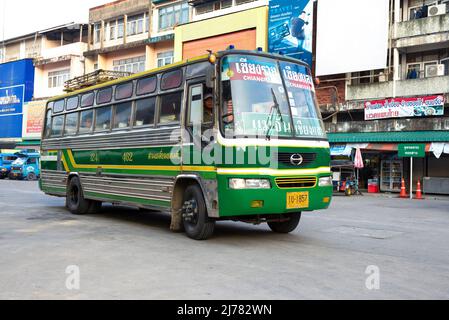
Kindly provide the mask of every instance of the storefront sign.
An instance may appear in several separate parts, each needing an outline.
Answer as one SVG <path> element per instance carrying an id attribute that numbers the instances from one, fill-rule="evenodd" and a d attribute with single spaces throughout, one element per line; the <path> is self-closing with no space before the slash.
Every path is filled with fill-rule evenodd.
<path id="1" fill-rule="evenodd" d="M 426 144 L 402 144 L 398 145 L 398 151 L 399 157 L 404 158 L 404 157 L 419 158 L 424 158 L 425 156 Z"/>
<path id="2" fill-rule="evenodd" d="M 269 7 L 269 52 L 278 53 L 282 51 L 285 55 L 298 59 L 303 60 L 311 66 L 312 62 L 313 32 L 313 0 L 270 0 Z"/>
<path id="3" fill-rule="evenodd" d="M 383 100 L 371 101 L 365 103 L 365 120 L 373 120 L 390 118 L 413 117 L 440 116 L 444 116 L 444 106 L 445 100 L 443 95 L 436 96 L 429 96 L 413 98 L 398 98 Z"/>

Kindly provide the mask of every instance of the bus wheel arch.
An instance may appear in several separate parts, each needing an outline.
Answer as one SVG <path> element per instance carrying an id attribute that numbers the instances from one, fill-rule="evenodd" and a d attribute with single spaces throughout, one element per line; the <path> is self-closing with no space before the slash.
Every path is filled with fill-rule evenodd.
<path id="1" fill-rule="evenodd" d="M 174 232 L 183 232 L 182 220 L 182 216 L 183 198 L 185 190 L 190 186 L 195 184 L 199 184 L 199 181 L 194 177 L 178 177 L 175 182 L 172 197 L 172 209 L 170 230 Z"/>

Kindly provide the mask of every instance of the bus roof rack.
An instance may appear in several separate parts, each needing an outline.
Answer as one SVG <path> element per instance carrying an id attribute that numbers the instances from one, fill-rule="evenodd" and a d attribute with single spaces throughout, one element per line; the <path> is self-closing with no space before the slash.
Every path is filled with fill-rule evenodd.
<path id="1" fill-rule="evenodd" d="M 88 74 L 74 78 L 69 80 L 64 83 L 64 92 L 68 93 L 85 88 L 99 84 L 125 77 L 132 75 L 133 73 L 129 72 L 113 71 L 100 69 Z"/>

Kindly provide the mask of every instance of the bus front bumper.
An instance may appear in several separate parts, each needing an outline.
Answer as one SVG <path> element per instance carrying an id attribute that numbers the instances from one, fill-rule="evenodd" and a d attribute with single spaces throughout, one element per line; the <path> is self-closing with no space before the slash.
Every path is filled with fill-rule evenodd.
<path id="1" fill-rule="evenodd" d="M 238 177 L 245 179 L 266 179 L 270 181 L 271 185 L 271 189 L 231 189 L 229 185 L 229 180 L 235 177 L 227 176 L 218 176 L 219 188 L 219 214 L 221 218 L 256 215 L 271 215 L 320 210 L 326 209 L 330 206 L 332 198 L 333 190 L 333 186 L 319 186 L 318 182 L 320 178 L 329 177 L 329 175 L 316 176 L 317 183 L 313 186 L 309 187 L 284 187 L 279 187 L 275 179 L 282 177 L 270 177 L 264 176 L 250 177 Z"/>

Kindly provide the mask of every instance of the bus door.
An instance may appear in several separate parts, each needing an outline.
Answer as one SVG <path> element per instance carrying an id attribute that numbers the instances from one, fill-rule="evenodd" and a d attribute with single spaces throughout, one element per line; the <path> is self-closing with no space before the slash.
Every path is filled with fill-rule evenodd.
<path id="1" fill-rule="evenodd" d="M 205 80 L 200 81 L 194 80 L 187 84 L 188 91 L 188 95 L 185 122 L 186 134 L 188 136 L 183 138 L 183 166 L 195 166 L 204 165 L 202 154 L 205 148 L 209 147 L 213 140 L 213 135 L 212 133 L 215 115 L 214 108 L 214 97 L 212 89 L 206 89 Z"/>

